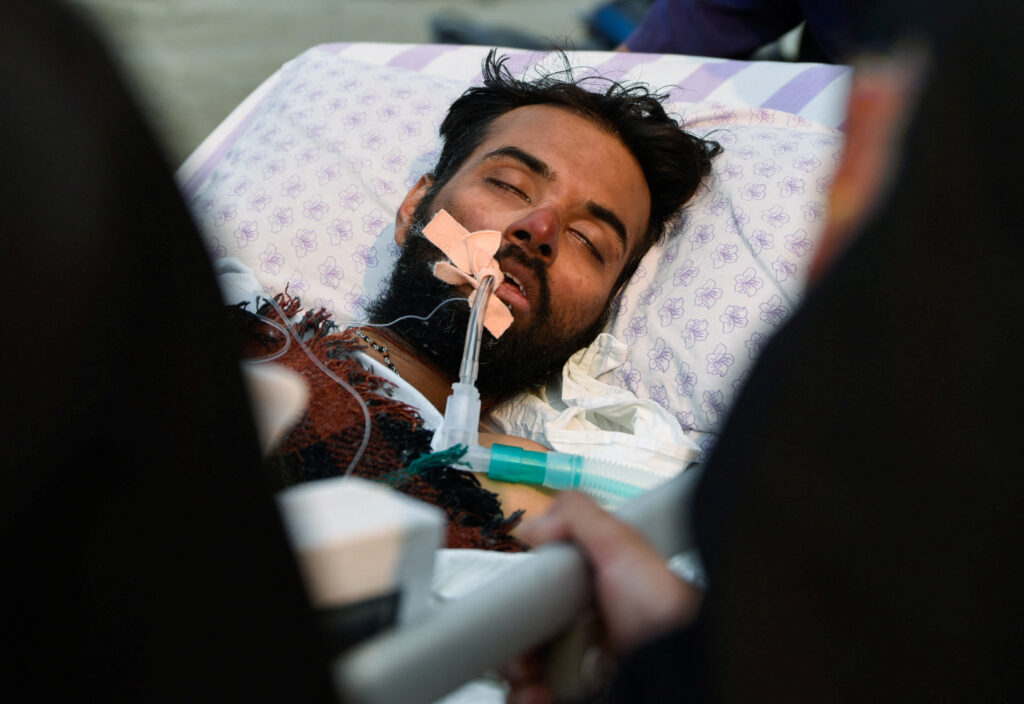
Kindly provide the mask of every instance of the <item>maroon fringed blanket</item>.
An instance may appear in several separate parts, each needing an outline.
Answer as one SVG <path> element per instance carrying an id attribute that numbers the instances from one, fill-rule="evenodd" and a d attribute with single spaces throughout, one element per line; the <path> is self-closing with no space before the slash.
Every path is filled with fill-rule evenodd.
<path id="1" fill-rule="evenodd" d="M 520 521 L 521 511 L 505 517 L 496 495 L 483 488 L 473 474 L 451 466 L 452 455 L 444 453 L 430 454 L 431 431 L 424 428 L 417 410 L 389 397 L 390 384 L 366 370 L 350 353 L 364 347 L 359 339 L 347 334 L 331 334 L 337 327 L 323 309 L 306 314 L 295 327 L 314 356 L 357 391 L 368 407 L 371 418 L 370 441 L 351 474 L 388 484 L 397 490 L 441 508 L 448 515 L 447 547 L 520 552 L 528 547 L 508 533 Z M 365 420 L 358 402 L 344 388 L 328 377 L 292 338 L 290 348 L 275 361 L 304 375 L 311 393 L 305 414 L 266 461 L 273 479 L 281 489 L 296 483 L 344 474 L 364 438 Z M 265 357 L 281 349 L 284 343 L 279 332 L 259 319 L 258 315 L 280 322 L 280 317 L 269 301 L 254 315 L 237 306 L 230 309 L 242 332 L 243 356 L 248 359 Z M 289 318 L 300 309 L 299 299 L 280 293 L 275 299 Z"/>

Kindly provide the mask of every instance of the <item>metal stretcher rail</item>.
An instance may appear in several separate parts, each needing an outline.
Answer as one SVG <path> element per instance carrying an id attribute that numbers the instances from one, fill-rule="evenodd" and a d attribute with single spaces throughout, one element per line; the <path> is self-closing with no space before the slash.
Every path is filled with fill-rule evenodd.
<path id="1" fill-rule="evenodd" d="M 339 657 L 331 667 L 335 686 L 345 704 L 412 704 L 433 702 L 471 680 L 558 635 L 577 618 L 592 601 L 586 562 L 577 548 L 565 543 L 538 547 L 533 558 L 493 582 L 444 607 L 417 624 L 380 634 Z M 701 468 L 695 465 L 664 485 L 625 504 L 617 511 L 617 515 L 645 535 L 666 558 L 694 547 L 683 518 Z"/>

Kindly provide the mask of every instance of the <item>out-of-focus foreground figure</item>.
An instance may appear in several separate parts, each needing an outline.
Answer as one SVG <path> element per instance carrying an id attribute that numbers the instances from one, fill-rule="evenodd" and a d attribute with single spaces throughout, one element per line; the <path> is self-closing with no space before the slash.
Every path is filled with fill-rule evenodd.
<path id="1" fill-rule="evenodd" d="M 524 533 L 535 542 L 567 537 L 581 544 L 596 567 L 596 592 L 605 607 L 613 644 L 626 651 L 613 691 L 613 701 L 1007 701 L 1019 695 L 1023 582 L 1013 564 L 1022 547 L 1017 398 L 1024 384 L 1019 357 L 1024 321 L 1020 182 L 1022 105 L 1008 81 L 1021 62 L 1015 39 L 1023 11 L 1010 3 L 945 2 L 926 6 L 897 38 L 887 33 L 884 15 L 863 25 L 866 49 L 926 49 L 918 95 L 914 95 L 916 59 L 861 63 L 851 102 L 848 157 L 833 194 L 831 245 L 819 259 L 819 275 L 801 308 L 766 348 L 738 401 L 702 479 L 690 516 L 709 578 L 703 596 L 666 582 L 658 558 L 644 555 L 628 532 L 577 496 Z M 544 692 L 520 683 L 519 701 L 542 700 Z"/>

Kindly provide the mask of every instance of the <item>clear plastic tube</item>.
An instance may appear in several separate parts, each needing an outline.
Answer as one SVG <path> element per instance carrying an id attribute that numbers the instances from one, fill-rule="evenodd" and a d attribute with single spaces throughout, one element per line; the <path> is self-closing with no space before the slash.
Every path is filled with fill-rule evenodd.
<path id="1" fill-rule="evenodd" d="M 457 445 L 472 447 L 477 446 L 481 409 L 480 395 L 475 385 L 478 371 L 480 344 L 483 334 L 486 303 L 495 277 L 488 275 L 481 280 L 469 319 L 458 381 L 452 384 L 452 393 L 448 398 L 442 423 L 435 431 L 431 443 L 432 450 L 439 451 Z"/>
<path id="2" fill-rule="evenodd" d="M 463 459 L 474 471 L 486 472 L 490 479 L 519 483 L 536 484 L 558 490 L 576 490 L 588 495 L 607 507 L 613 508 L 663 483 L 667 478 L 637 466 L 600 458 L 556 452 L 536 452 L 496 443 L 490 449 L 471 445 Z"/>
<path id="3" fill-rule="evenodd" d="M 468 325 L 460 371 L 459 381 L 464 384 L 475 385 L 479 367 L 480 342 L 483 335 L 486 306 L 491 287 L 494 283 L 494 277 L 486 274 L 480 282 L 476 293 L 477 297 L 472 307 Z"/>
<path id="4" fill-rule="evenodd" d="M 600 458 L 554 452 L 546 453 L 547 465 L 543 485 L 555 489 L 572 489 L 583 492 L 603 504 L 614 506 L 636 497 L 663 481 L 660 476 L 635 466 Z"/>
<path id="5" fill-rule="evenodd" d="M 364 418 L 364 431 L 362 440 L 344 474 L 346 477 L 357 466 L 368 446 L 371 430 L 371 418 L 366 403 L 356 390 L 330 370 L 323 362 L 316 357 L 304 342 L 287 317 L 283 310 L 273 297 L 265 298 L 270 302 L 281 319 L 282 324 L 262 316 L 256 316 L 280 332 L 284 335 L 284 344 L 281 349 L 263 358 L 248 360 L 253 363 L 268 363 L 280 357 L 288 350 L 292 337 L 296 340 L 307 357 L 326 375 L 350 394 L 357 402 Z M 386 327 L 405 319 L 427 320 L 445 304 L 458 301 L 466 302 L 465 298 L 454 297 L 441 302 L 425 317 L 411 315 L 403 316 L 388 323 L 380 324 L 365 322 L 353 322 L 349 324 L 367 327 Z M 259 292 L 253 292 L 254 300 L 263 297 Z"/>
<path id="6" fill-rule="evenodd" d="M 352 395 L 357 402 L 363 415 L 364 421 L 364 431 L 362 440 L 344 474 L 346 477 L 355 468 L 365 452 L 368 445 L 371 432 L 371 420 L 367 405 L 359 393 L 350 385 L 334 373 L 319 359 L 312 352 L 295 329 L 277 302 L 272 296 L 269 300 L 285 325 L 308 358 L 327 376 Z"/>
<path id="7" fill-rule="evenodd" d="M 386 328 L 405 320 L 417 320 L 425 322 L 429 320 L 441 307 L 449 303 L 458 302 L 467 303 L 466 297 L 452 297 L 440 302 L 425 316 L 421 316 L 410 314 L 399 317 L 386 323 L 375 323 L 368 321 L 347 320 L 342 322 L 349 327 L 361 327 Z"/>
<path id="8" fill-rule="evenodd" d="M 278 331 L 283 336 L 283 344 L 281 348 L 261 358 L 249 358 L 242 360 L 248 364 L 255 364 L 268 363 L 281 357 L 290 349 L 291 335 L 285 326 L 268 317 L 257 314 L 252 314 L 262 322 Z"/>

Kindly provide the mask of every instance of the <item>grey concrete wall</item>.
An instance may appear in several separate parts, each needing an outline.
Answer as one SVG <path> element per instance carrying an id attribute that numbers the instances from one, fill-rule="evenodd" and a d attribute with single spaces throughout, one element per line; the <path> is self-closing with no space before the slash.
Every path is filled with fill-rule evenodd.
<path id="1" fill-rule="evenodd" d="M 337 41 L 432 42 L 431 20 L 442 13 L 488 26 L 501 27 L 580 46 L 588 40 L 582 18 L 598 4 L 598 0 L 69 0 L 91 15 L 114 49 L 175 164 L 180 163 L 251 90 L 286 61 L 315 44 Z"/>

